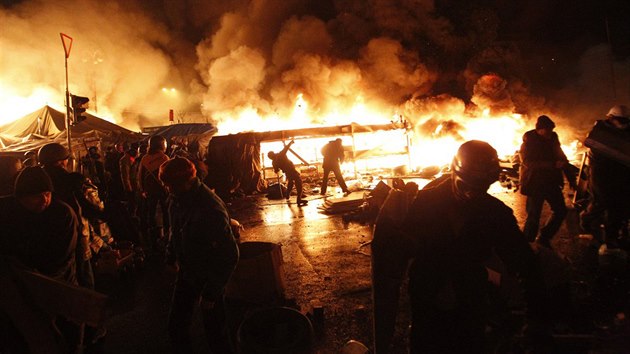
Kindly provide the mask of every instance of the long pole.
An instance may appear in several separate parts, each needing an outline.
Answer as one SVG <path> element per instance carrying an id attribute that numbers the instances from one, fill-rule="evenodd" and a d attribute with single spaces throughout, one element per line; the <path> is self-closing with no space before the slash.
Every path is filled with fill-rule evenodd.
<path id="1" fill-rule="evenodd" d="M 74 161 L 71 143 L 71 134 L 70 129 L 71 125 L 70 118 L 70 96 L 69 91 L 68 68 L 68 59 L 65 55 L 65 70 L 66 92 L 65 98 L 66 108 L 66 126 L 67 142 L 70 159 L 71 167 L 74 172 Z"/>

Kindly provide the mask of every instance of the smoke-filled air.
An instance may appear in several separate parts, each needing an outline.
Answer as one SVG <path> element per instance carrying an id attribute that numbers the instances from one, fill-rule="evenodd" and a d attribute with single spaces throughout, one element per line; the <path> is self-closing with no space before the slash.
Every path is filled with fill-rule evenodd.
<path id="1" fill-rule="evenodd" d="M 141 127 L 168 124 L 169 109 L 177 122 L 212 122 L 218 125 L 220 134 L 354 123 L 376 124 L 393 120 L 407 120 L 416 132 L 432 134 L 456 129 L 472 120 L 509 115 L 521 129 L 529 129 L 538 114 L 548 114 L 571 133 L 563 135 L 566 141 L 579 137 L 615 103 L 628 103 L 630 96 L 630 68 L 627 56 L 625 19 L 615 18 L 615 10 L 593 1 L 576 3 L 565 1 L 471 1 L 467 2 L 420 0 L 344 0 L 162 1 L 33 0 L 5 2 L 0 11 L 0 123 L 4 124 L 47 104 L 63 112 L 66 85 L 63 49 L 60 32 L 74 38 L 68 62 L 69 92 L 90 98 L 90 113 L 137 131 Z"/>

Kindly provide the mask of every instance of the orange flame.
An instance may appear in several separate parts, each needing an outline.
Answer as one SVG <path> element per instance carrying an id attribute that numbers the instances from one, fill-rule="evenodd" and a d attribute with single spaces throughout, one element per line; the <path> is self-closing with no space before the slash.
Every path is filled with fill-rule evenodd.
<path id="1" fill-rule="evenodd" d="M 435 117 L 443 115 L 432 111 L 429 117 L 407 117 L 412 124 L 411 129 L 362 133 L 341 137 L 346 150 L 355 151 L 358 155 L 355 163 L 346 162 L 342 167 L 346 172 L 352 172 L 355 168 L 360 171 L 372 168 L 392 168 L 405 165 L 414 170 L 419 170 L 430 166 L 443 167 L 449 164 L 457 149 L 464 141 L 476 139 L 489 142 L 498 152 L 501 159 L 509 162 L 520 148 L 523 133 L 533 128 L 521 114 L 491 114 L 489 109 L 482 110 L 477 116 L 464 113 L 459 114 L 453 113 L 456 109 L 447 109 L 448 120 L 435 121 Z M 267 131 L 313 127 L 313 121 L 321 121 L 328 125 L 343 125 L 352 122 L 363 124 L 387 124 L 401 116 L 372 108 L 358 99 L 357 104 L 341 113 L 331 113 L 319 119 L 312 119 L 308 104 L 302 95 L 297 95 L 292 116 L 287 121 L 276 117 L 262 117 L 249 112 L 248 120 L 260 122 L 256 124 L 244 123 L 243 115 L 238 119 L 219 125 L 219 132 L 233 128 L 253 127 L 260 131 Z M 300 139 L 292 149 L 309 162 L 321 162 L 320 148 L 331 138 Z M 563 145 L 563 149 L 571 161 L 578 152 L 578 142 L 574 141 L 568 145 Z M 278 151 L 283 148 L 280 142 L 264 143 L 261 150 L 264 155 L 269 151 Z M 436 125 L 429 133 L 423 133 L 423 128 L 429 121 Z M 298 158 L 289 154 L 296 164 L 302 163 Z M 372 151 L 364 156 L 361 152 Z"/>

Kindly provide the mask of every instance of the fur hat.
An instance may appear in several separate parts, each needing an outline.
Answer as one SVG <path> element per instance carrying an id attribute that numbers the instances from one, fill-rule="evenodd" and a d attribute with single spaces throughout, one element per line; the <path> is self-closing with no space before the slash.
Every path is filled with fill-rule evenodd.
<path id="1" fill-rule="evenodd" d="M 15 197 L 19 197 L 53 191 L 53 185 L 51 180 L 47 173 L 40 167 L 34 166 L 24 168 L 18 175 L 15 182 L 14 193 Z"/>

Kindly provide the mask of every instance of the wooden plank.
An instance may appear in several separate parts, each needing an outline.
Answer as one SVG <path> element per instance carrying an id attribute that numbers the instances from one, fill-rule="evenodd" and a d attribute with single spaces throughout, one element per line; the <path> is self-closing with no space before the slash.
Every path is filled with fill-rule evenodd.
<path id="1" fill-rule="evenodd" d="M 18 279 L 34 302 L 47 312 L 56 315 L 61 315 L 68 319 L 77 323 L 84 323 L 98 328 L 105 321 L 105 309 L 107 296 L 98 292 L 85 288 L 61 282 L 41 274 L 25 270 L 17 270 Z"/>
<path id="2" fill-rule="evenodd" d="M 62 353 L 62 348 L 59 342 L 59 337 L 52 325 L 52 319 L 50 315 L 44 312 L 35 305 L 30 297 L 24 296 L 24 292 L 21 286 L 16 281 L 14 271 L 4 257 L 0 257 L 0 283 L 3 287 L 0 291 L 0 310 L 6 314 L 15 327 L 18 332 L 22 334 L 30 353 L 54 354 Z"/>

